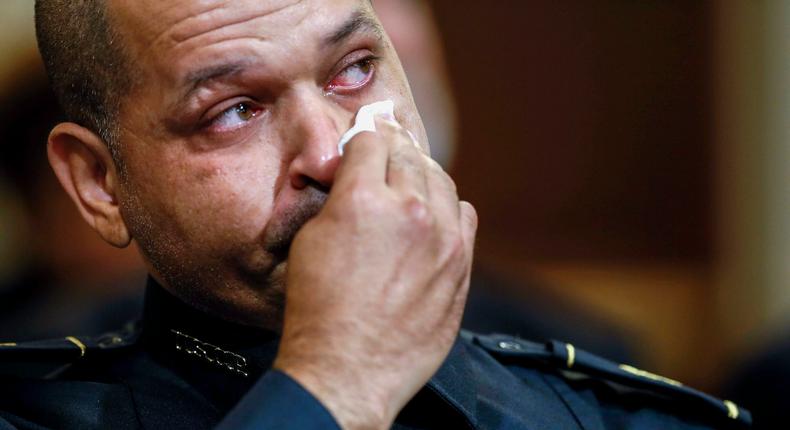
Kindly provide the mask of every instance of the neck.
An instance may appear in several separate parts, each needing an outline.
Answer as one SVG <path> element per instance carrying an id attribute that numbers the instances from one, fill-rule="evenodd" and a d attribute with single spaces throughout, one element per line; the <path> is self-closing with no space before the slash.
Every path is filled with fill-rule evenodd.
<path id="1" fill-rule="evenodd" d="M 285 303 L 285 284 L 286 262 L 281 262 L 274 265 L 264 273 L 253 275 L 248 274 L 233 278 L 230 282 L 220 277 L 218 273 L 204 273 L 188 275 L 170 273 L 166 276 L 147 264 L 149 270 L 148 289 L 155 294 L 162 290 L 166 293 L 163 297 L 175 298 L 177 304 L 190 308 L 198 313 L 213 316 L 215 320 L 280 333 L 282 329 Z"/>
<path id="2" fill-rule="evenodd" d="M 254 344 L 262 339 L 270 339 L 279 335 L 279 329 L 269 329 L 230 321 L 192 307 L 173 295 L 152 278 L 148 279 L 143 320 L 143 334 L 157 336 L 164 334 L 168 335 L 172 331 L 176 331 L 197 337 L 207 342 L 224 345 L 232 348 L 243 347 Z"/>

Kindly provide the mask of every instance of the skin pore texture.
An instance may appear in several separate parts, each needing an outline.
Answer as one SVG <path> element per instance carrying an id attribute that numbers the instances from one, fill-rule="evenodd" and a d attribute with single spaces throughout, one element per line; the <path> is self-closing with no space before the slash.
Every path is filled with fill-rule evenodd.
<path id="1" fill-rule="evenodd" d="M 48 155 L 54 171 L 85 219 L 110 245 L 124 247 L 135 241 L 151 274 L 170 292 L 192 306 L 230 321 L 281 331 L 282 337 L 274 367 L 291 376 L 321 401 L 344 428 L 388 428 L 400 410 L 442 364 L 457 334 L 467 293 L 477 219 L 471 204 L 459 201 L 453 181 L 428 155 L 426 132 L 415 107 L 400 63 L 368 0 L 171 0 L 110 0 L 107 12 L 137 73 L 133 88 L 121 102 L 118 149 L 125 168 L 120 172 L 104 141 L 93 132 L 75 123 L 59 123 L 49 136 Z M 342 159 L 337 152 L 338 139 L 352 124 L 359 107 L 385 98 L 395 101 L 395 119 L 376 118 L 377 131 L 361 133 L 349 141 Z M 424 146 L 416 148 L 407 130 Z"/>

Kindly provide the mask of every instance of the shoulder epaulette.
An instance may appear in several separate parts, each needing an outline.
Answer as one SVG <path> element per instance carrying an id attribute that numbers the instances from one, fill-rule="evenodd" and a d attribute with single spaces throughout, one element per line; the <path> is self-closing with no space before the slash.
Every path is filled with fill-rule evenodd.
<path id="1" fill-rule="evenodd" d="M 139 334 L 139 324 L 131 323 L 120 330 L 96 336 L 71 336 L 42 340 L 15 342 L 0 342 L 0 375 L 31 377 L 48 377 L 64 367 L 82 360 L 97 358 L 134 345 Z"/>
<path id="2" fill-rule="evenodd" d="M 620 364 L 610 361 L 588 352 L 578 349 L 569 343 L 554 341 L 543 343 L 529 341 L 506 335 L 482 335 L 462 333 L 462 336 L 482 347 L 494 356 L 504 361 L 516 360 L 521 361 L 527 360 L 541 362 L 568 374 L 579 374 L 617 384 L 634 389 L 650 391 L 671 398 L 680 400 L 712 414 L 750 427 L 752 420 L 750 413 L 729 400 L 722 400 L 687 386 L 675 380 L 665 377 L 625 364 Z"/>

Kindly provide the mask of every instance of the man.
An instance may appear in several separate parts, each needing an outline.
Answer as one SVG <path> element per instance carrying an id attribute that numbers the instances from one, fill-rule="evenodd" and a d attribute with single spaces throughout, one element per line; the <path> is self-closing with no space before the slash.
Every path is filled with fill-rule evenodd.
<path id="1" fill-rule="evenodd" d="M 453 182 L 427 155 L 427 139 L 398 60 L 369 3 L 363 0 L 240 0 L 235 2 L 184 0 L 37 0 L 38 42 L 55 90 L 72 122 L 58 124 L 49 135 L 48 156 L 55 173 L 85 219 L 108 243 L 122 248 L 136 241 L 150 274 L 142 332 L 132 329 L 95 339 L 71 337 L 59 341 L 6 345 L 1 358 L 9 364 L 0 399 L 0 425 L 12 428 L 210 428 L 456 428 L 601 428 L 605 426 L 736 426 L 749 423 L 748 413 L 729 402 L 720 402 L 661 377 L 592 357 L 566 343 L 542 345 L 504 337 L 457 334 L 467 291 L 477 219 L 472 205 L 458 200 Z M 376 117 L 376 130 L 353 137 L 341 159 L 337 143 L 362 105 L 385 99 L 394 101 L 396 114 Z"/>

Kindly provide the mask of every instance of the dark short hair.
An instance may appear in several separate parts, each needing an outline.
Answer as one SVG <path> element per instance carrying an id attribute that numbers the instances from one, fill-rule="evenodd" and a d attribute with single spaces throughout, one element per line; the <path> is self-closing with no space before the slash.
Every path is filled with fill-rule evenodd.
<path id="1" fill-rule="evenodd" d="M 120 37 L 113 28 L 105 0 L 35 0 L 35 20 L 38 45 L 50 82 L 61 106 L 68 119 L 94 131 L 108 144 L 115 160 L 119 161 L 117 144 L 119 127 L 118 120 L 122 98 L 130 91 L 133 81 L 130 65 Z"/>

